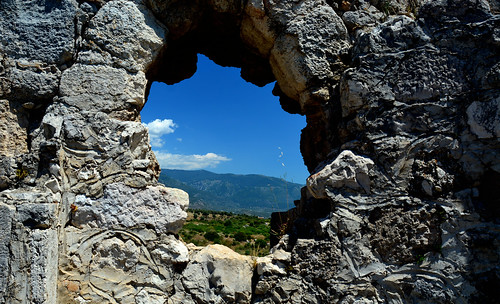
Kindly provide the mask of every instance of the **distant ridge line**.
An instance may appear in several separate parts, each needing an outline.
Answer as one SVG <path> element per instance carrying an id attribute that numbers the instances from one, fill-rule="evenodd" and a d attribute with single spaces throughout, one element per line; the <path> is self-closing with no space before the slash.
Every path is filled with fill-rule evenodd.
<path id="1" fill-rule="evenodd" d="M 272 212 L 283 211 L 290 209 L 294 207 L 293 201 L 300 199 L 300 190 L 304 185 L 299 184 L 287 181 L 283 179 L 257 174 L 250 174 L 216 173 L 206 170 L 193 170 L 163 169 L 160 175 L 159 181 L 169 187 L 179 188 L 187 192 L 190 196 L 190 208 L 213 210 L 269 217 Z"/>

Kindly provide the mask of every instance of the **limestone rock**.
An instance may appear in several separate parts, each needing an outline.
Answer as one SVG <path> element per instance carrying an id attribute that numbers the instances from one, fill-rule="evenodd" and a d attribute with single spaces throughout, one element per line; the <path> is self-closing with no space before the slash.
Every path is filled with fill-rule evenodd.
<path id="1" fill-rule="evenodd" d="M 349 46 L 347 31 L 342 21 L 331 7 L 322 1 L 300 1 L 292 4 L 285 1 L 270 1 L 271 18 L 278 36 L 271 52 L 270 63 L 281 90 L 289 97 L 300 102 L 300 106 L 304 110 L 311 97 L 312 92 L 305 92 L 308 86 L 315 86 L 322 87 L 322 82 L 333 77 L 337 72 L 330 62 L 338 60 L 337 56 L 345 52 Z"/>
<path id="2" fill-rule="evenodd" d="M 183 191 L 178 189 L 168 188 L 161 186 L 149 186 L 144 190 L 138 190 L 127 186 L 123 184 L 118 183 L 116 184 L 111 184 L 105 187 L 103 197 L 99 199 L 92 199 L 82 195 L 76 196 L 74 203 L 78 208 L 72 219 L 72 224 L 79 228 L 84 226 L 105 229 L 126 229 L 142 227 L 151 227 L 158 233 L 177 233 L 185 221 L 187 216 L 186 211 L 188 203 L 188 195 Z"/>
<path id="3" fill-rule="evenodd" d="M 207 0 L 207 4 L 209 5 L 212 10 L 218 13 L 228 13 L 234 15 L 240 15 L 241 12 L 243 7 L 243 1 L 239 0 Z"/>
<path id="4" fill-rule="evenodd" d="M 2 53 L 15 58 L 23 59 L 34 64 L 62 64 L 71 60 L 74 52 L 74 17 L 77 6 L 77 2 L 73 0 L 52 0 L 41 2 L 35 0 L 25 1 L 20 1 L 11 0 L 2 2 L 0 9 L 0 31 L 3 33 L 0 41 Z"/>
<path id="5" fill-rule="evenodd" d="M 50 227 L 54 225 L 56 221 L 56 216 L 57 204 L 53 202 L 50 203 L 28 204 L 22 204 L 17 207 L 18 216 L 17 220 L 22 223 L 26 226 L 36 228 L 45 229 Z"/>
<path id="6" fill-rule="evenodd" d="M 290 293 L 282 293 L 281 282 L 293 282 L 294 290 L 312 295 L 316 301 L 347 303 L 351 301 L 380 302 L 445 302 L 449 299 L 476 294 L 484 299 L 491 299 L 479 284 L 467 283 L 458 287 L 459 292 L 452 291 L 453 279 L 464 273 L 466 250 L 481 250 L 469 245 L 460 245 L 461 234 L 474 238 L 467 228 L 474 202 L 479 196 L 470 191 L 454 200 L 449 195 L 463 182 L 475 180 L 484 173 L 480 168 L 497 166 L 485 150 L 499 152 L 492 140 L 476 143 L 475 138 L 494 138 L 498 87 L 493 88 L 482 79 L 472 80 L 477 85 L 485 85 L 480 101 L 462 96 L 471 93 L 471 83 L 466 81 L 467 63 L 478 67 L 478 75 L 488 75 L 498 61 L 498 55 L 491 60 L 473 55 L 472 51 L 475 40 L 470 43 L 459 43 L 453 31 L 468 25 L 458 25 L 452 30 L 437 34 L 439 26 L 464 19 L 464 15 L 451 13 L 443 2 L 432 1 L 420 10 L 441 24 L 431 31 L 424 31 L 419 22 L 403 16 L 395 17 L 388 16 L 387 21 L 373 28 L 368 24 L 364 29 L 355 29 L 354 55 L 355 64 L 346 70 L 340 83 L 340 106 L 343 118 L 337 127 L 343 129 L 336 133 L 344 142 L 337 147 L 342 151 L 348 149 L 359 155 L 365 155 L 384 168 L 372 166 L 369 173 L 371 194 L 368 199 L 361 187 L 356 191 L 348 187 L 334 188 L 325 183 L 317 188 L 312 177 L 308 180 L 308 186 L 321 200 L 303 197 L 297 208 L 300 217 L 295 220 L 295 230 L 285 247 L 292 251 L 292 268 L 286 278 L 270 275 L 261 277 L 257 285 L 261 303 L 293 301 Z M 337 248 L 341 244 L 343 256 L 327 269 L 335 269 L 336 278 L 330 278 L 300 257 L 305 248 L 321 245 L 319 241 L 303 244 L 305 239 L 318 237 L 329 243 L 328 247 Z M 463 5 L 471 10 L 474 20 L 488 20 L 483 28 L 487 37 L 494 37 L 492 26 L 498 22 L 496 17 L 490 18 L 484 4 L 457 1 L 454 5 Z M 483 48 L 487 54 L 493 54 L 496 43 L 491 39 Z M 318 291 L 307 291 L 307 283 L 328 286 Z M 414 273 L 416 267 L 423 272 L 412 279 L 403 273 L 407 271 Z M 305 250 L 308 258 L 327 249 Z M 450 104 L 450 99 L 466 105 L 459 110 Z M 382 288 L 374 289 L 370 282 L 371 278 L 376 280 Z M 427 11 L 438 5 L 442 15 Z M 454 57 L 454 51 L 469 54 L 464 56 Z M 327 262 L 324 258 L 316 257 L 316 263 Z M 463 134 L 449 137 L 444 130 L 452 130 L 450 134 Z M 411 293 L 405 292 L 403 286 L 410 286 Z M 451 229 L 447 225 L 457 225 L 463 228 Z M 386 231 L 378 231 L 376 227 L 385 227 Z M 479 149 L 472 153 L 468 146 Z M 451 237 L 455 241 L 440 241 Z M 426 60 L 413 61 L 420 56 Z M 483 159 L 485 165 L 480 165 L 479 158 Z M 375 229 L 368 233 L 367 226 Z M 439 41 L 433 42 L 436 34 Z M 362 80 L 357 75 L 367 76 Z M 423 137 L 415 137 L 416 132 Z"/>
<path id="7" fill-rule="evenodd" d="M 10 265 L 12 262 L 12 258 L 10 249 L 10 245 L 12 234 L 12 222 L 15 211 L 14 207 L 3 204 L 0 204 L 0 230 L 1 234 L 0 239 L 0 299 L 2 302 L 6 302 L 7 291 L 9 284 L 9 275 Z"/>
<path id="8" fill-rule="evenodd" d="M 151 12 L 143 5 L 124 0 L 122 1 L 112 1 L 103 6 L 89 22 L 87 30 L 83 33 L 84 37 L 84 49 L 79 53 L 78 61 L 82 63 L 94 65 L 103 64 L 110 66 L 121 67 L 132 73 L 140 71 L 145 71 L 156 56 L 163 44 L 166 37 L 166 30 L 154 18 Z M 112 81 L 111 77 L 108 81 Z"/>
<path id="9" fill-rule="evenodd" d="M 55 229 L 31 229 L 29 225 L 26 226 L 16 220 L 16 213 L 14 208 L 0 203 L 3 215 L 9 216 L 9 219 L 5 218 L 6 222 L 1 222 L 7 224 L 0 227 L 2 235 L 0 243 L 0 269 L 3 275 L 0 281 L 0 287 L 1 293 L 0 300 L 5 302 L 22 301 L 25 297 L 27 293 L 33 302 L 44 303 L 57 303 L 56 289 L 58 273 L 57 269 L 59 253 L 58 248 L 58 237 Z M 16 284 L 16 282 L 24 282 L 27 284 L 22 285 Z"/>
<path id="10" fill-rule="evenodd" d="M 326 198 L 327 196 L 325 191 L 328 187 L 335 188 L 340 188 L 344 187 L 356 191 L 361 191 L 367 194 L 370 194 L 370 178 L 369 176 L 370 170 L 374 165 L 373 161 L 366 157 L 356 155 L 351 151 L 343 150 L 331 164 L 326 165 L 308 178 L 307 183 L 308 188 L 316 198 Z"/>
<path id="11" fill-rule="evenodd" d="M 77 229 L 73 228 L 66 231 L 67 238 L 72 242 L 65 250 L 67 255 L 61 260 L 60 268 L 64 270 L 59 280 L 59 299 L 65 301 L 121 302 L 126 303 L 145 302 L 150 301 L 154 303 L 164 303 L 172 292 L 174 276 L 171 264 L 163 263 L 152 254 L 153 248 L 159 244 L 156 235 L 139 230 L 127 232 L 123 230 Z M 165 240 L 165 246 L 172 246 L 169 240 Z M 95 292 L 96 289 L 107 292 Z"/>
<path id="12" fill-rule="evenodd" d="M 152 256 L 157 256 L 158 260 L 162 261 L 164 263 L 174 263 L 172 264 L 187 263 L 189 260 L 189 253 L 187 248 L 185 244 L 178 240 L 172 237 L 169 237 L 169 242 L 163 243 L 158 245 L 156 249 L 152 251 Z"/>
<path id="13" fill-rule="evenodd" d="M 57 93 L 61 71 L 54 65 L 49 65 L 41 63 L 35 63 L 19 60 L 15 66 L 8 69 L 7 72 L 10 78 L 9 99 L 18 100 L 24 103 L 24 106 L 29 108 L 38 107 L 44 102 L 53 98 Z M 35 103 L 29 100 L 35 96 L 34 100 L 39 100 Z"/>
<path id="14" fill-rule="evenodd" d="M 257 258 L 256 262 L 257 274 L 261 276 L 265 274 L 282 275 L 286 275 L 286 267 L 291 261 L 291 254 L 281 249 L 278 249 L 273 251 L 270 255 L 263 257 Z"/>
<path id="15" fill-rule="evenodd" d="M 161 1 L 147 0 L 146 2 L 153 12 L 163 23 L 168 28 L 170 37 L 175 39 L 183 36 L 189 32 L 194 30 L 198 27 L 204 13 L 201 7 L 202 3 L 198 0 L 180 1 Z"/>
<path id="16" fill-rule="evenodd" d="M 427 210 L 423 209 L 409 212 L 396 209 L 385 208 L 385 210 L 375 209 L 371 215 L 371 221 L 374 225 L 368 225 L 376 230 L 371 240 L 372 246 L 385 262 L 398 263 L 410 263 L 416 261 L 417 256 L 430 251 L 435 250 L 441 246 L 441 239 L 439 230 L 439 226 L 445 215 L 443 210 Z M 393 229 L 389 227 L 397 227 L 402 229 Z M 395 217 L 395 213 L 399 213 L 399 216 Z"/>
<path id="17" fill-rule="evenodd" d="M 242 39 L 248 46 L 256 48 L 259 53 L 265 56 L 268 56 L 274 44 L 274 35 L 270 27 L 270 20 L 265 11 L 264 0 L 252 0 L 247 2 L 245 9 L 245 14 L 242 20 L 241 29 L 241 35 Z"/>
<path id="18" fill-rule="evenodd" d="M 0 272 L 0 303 L 440 303 L 494 303 L 499 279 L 500 151 L 499 147 L 500 45 L 500 7 L 497 0 L 375 0 L 337 1 L 313 0 L 109 0 L 82 1 L 70 0 L 4 0 L 0 1 Z M 261 86 L 277 80 L 273 93 L 279 96 L 283 110 L 307 116 L 307 125 L 301 136 L 301 150 L 311 175 L 294 209 L 279 214 L 272 226 L 285 233 L 267 257 L 255 258 L 241 256 L 220 245 L 198 248 L 183 244 L 176 235 L 185 221 L 188 196 L 183 192 L 158 185 L 159 166 L 151 149 L 147 130 L 139 120 L 152 81 L 173 84 L 191 76 L 196 70 L 196 54 L 203 53 L 220 65 L 241 67 L 244 79 Z"/>
<path id="19" fill-rule="evenodd" d="M 47 164 L 47 170 L 57 176 L 62 173 L 76 192 L 92 196 L 102 195 L 103 184 L 121 181 L 133 187 L 144 187 L 149 183 L 159 174 L 156 160 L 150 149 L 148 141 L 147 130 L 141 123 L 116 120 L 103 113 L 70 110 L 62 105 L 58 104 L 48 110 L 46 117 L 42 121 L 43 131 L 37 139 L 44 144 L 54 141 L 58 138 L 64 138 L 65 151 L 61 154 L 62 170 L 60 164 L 54 162 Z M 138 167 L 136 163 L 140 161 L 143 165 Z M 130 174 L 130 178 L 123 178 Z M 83 125 L 87 127 L 79 127 Z"/>
<path id="20" fill-rule="evenodd" d="M 32 233 L 28 244 L 30 249 L 29 257 L 30 267 L 30 274 L 31 278 L 30 283 L 30 289 L 34 302 L 45 303 L 56 303 L 57 270 L 54 266 L 58 264 L 58 257 L 57 234 L 55 230 L 34 230 Z"/>
<path id="21" fill-rule="evenodd" d="M 479 138 L 500 138 L 500 97 L 486 102 L 474 102 L 467 108 L 468 122 L 472 132 Z"/>
<path id="22" fill-rule="evenodd" d="M 249 303 L 251 298 L 252 288 L 252 275 L 254 270 L 252 257 L 243 256 L 222 245 L 210 245 L 190 256 L 190 261 L 182 274 L 182 282 L 186 292 L 190 294 L 196 301 L 204 303 L 221 303 L 225 302 L 238 303 Z"/>
<path id="23" fill-rule="evenodd" d="M 371 27 L 376 26 L 379 21 L 383 19 L 383 13 L 370 11 L 375 8 L 370 6 L 365 10 L 347 11 L 342 14 L 342 19 L 346 26 L 349 31 L 355 30 L 357 28 Z"/>
<path id="24" fill-rule="evenodd" d="M 0 152 L 2 155 L 11 156 L 28 152 L 27 141 L 27 134 L 26 129 L 29 121 L 20 113 L 19 114 L 20 109 L 11 109 L 10 102 L 7 100 L 0 100 Z"/>
<path id="25" fill-rule="evenodd" d="M 146 84 L 146 79 L 144 73 L 130 74 L 124 69 L 120 69 L 106 66 L 77 64 L 64 72 L 61 78 L 60 91 L 62 101 L 69 106 L 74 106 L 84 111 L 97 110 L 109 111 L 126 109 L 131 106 L 137 106 L 142 107 L 144 103 L 144 95 Z"/>

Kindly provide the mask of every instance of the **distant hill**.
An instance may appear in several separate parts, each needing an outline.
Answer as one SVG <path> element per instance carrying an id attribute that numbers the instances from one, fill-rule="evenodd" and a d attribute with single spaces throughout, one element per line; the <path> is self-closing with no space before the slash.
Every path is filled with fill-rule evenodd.
<path id="1" fill-rule="evenodd" d="M 282 179 L 260 175 L 252 175 L 218 174 L 203 170 L 191 171 L 162 169 L 159 180 L 163 184 L 168 187 L 172 187 L 181 189 L 187 192 L 190 197 L 190 208 L 195 209 L 203 209 L 241 213 L 260 216 L 269 217 L 272 212 L 280 211 L 284 211 L 294 207 L 294 200 L 300 199 L 300 190 L 304 185 L 288 182 Z"/>

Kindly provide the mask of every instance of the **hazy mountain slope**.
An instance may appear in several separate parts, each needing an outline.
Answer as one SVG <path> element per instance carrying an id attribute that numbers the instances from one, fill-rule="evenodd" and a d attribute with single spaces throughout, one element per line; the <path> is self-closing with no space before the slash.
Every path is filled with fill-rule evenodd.
<path id="1" fill-rule="evenodd" d="M 190 208 L 195 208 L 235 212 L 244 213 L 262 216 L 270 216 L 271 212 L 287 210 L 294 206 L 293 201 L 300 198 L 300 190 L 303 185 L 287 182 L 282 179 L 260 175 L 252 175 L 218 174 L 203 170 L 192 171 L 178 170 L 168 170 L 164 169 L 161 173 L 159 181 L 169 187 L 181 188 L 190 194 Z"/>

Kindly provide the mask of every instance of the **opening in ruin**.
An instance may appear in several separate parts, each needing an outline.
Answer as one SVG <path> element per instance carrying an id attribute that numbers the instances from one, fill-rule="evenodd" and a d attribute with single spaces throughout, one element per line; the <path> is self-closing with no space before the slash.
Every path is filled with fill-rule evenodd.
<path id="1" fill-rule="evenodd" d="M 278 97 L 272 95 L 274 83 L 270 83 L 260 88 L 240 78 L 240 69 L 219 66 L 203 55 L 198 55 L 198 71 L 194 76 L 174 85 L 157 82 L 152 84 L 146 105 L 141 112 L 141 120 L 148 126 L 152 148 L 162 169 L 161 182 L 176 186 L 169 178 L 174 178 L 182 173 L 172 170 L 205 170 L 220 174 L 256 174 L 276 178 L 253 177 L 255 185 L 247 185 L 250 181 L 250 176 L 245 180 L 227 180 L 228 185 L 205 190 L 216 191 L 220 196 L 232 196 L 220 203 L 200 203 L 194 196 L 191 207 L 250 214 L 269 217 L 271 212 L 284 211 L 293 207 L 293 200 L 300 199 L 300 188 L 308 175 L 299 147 L 301 129 L 306 126 L 305 117 L 286 113 L 280 106 Z M 193 171 L 191 176 L 202 176 L 207 172 Z M 206 178 L 214 179 L 231 178 L 227 176 L 211 176 Z M 236 198 L 238 190 L 241 196 L 253 196 Z M 201 191 L 204 186 L 197 184 Z"/>
<path id="2" fill-rule="evenodd" d="M 316 166 L 310 155 L 316 155 L 316 147 L 323 137 L 301 139 L 301 133 L 310 134 L 311 126 L 306 127 L 305 117 L 290 114 L 308 114 L 308 125 L 320 116 L 310 117 L 317 110 L 315 101 L 303 108 L 299 100 L 303 77 L 295 75 L 290 79 L 285 77 L 287 61 L 276 63 L 270 53 L 274 37 L 270 30 L 259 31 L 239 1 L 227 6 L 218 2 L 180 1 L 153 6 L 154 15 L 168 28 L 168 39 L 147 70 L 148 87 L 146 94 L 148 100 L 141 114 L 142 123 L 149 124 L 153 149 L 164 174 L 167 168 L 188 169 L 204 169 L 219 173 L 256 174 L 275 176 L 274 180 L 270 179 L 256 187 L 254 180 L 246 183 L 254 185 L 257 191 L 269 193 L 269 200 L 257 199 L 255 194 L 247 194 L 222 178 L 211 182 L 197 181 L 196 195 L 190 195 L 190 208 L 230 211 L 234 213 L 253 213 L 269 218 L 272 212 L 285 211 L 294 207 L 294 200 L 301 199 L 300 191 L 310 170 Z M 216 208 L 205 202 L 195 205 L 195 197 L 209 186 L 215 185 L 219 195 L 214 198 L 223 205 Z M 223 246 L 229 237 L 231 241 L 243 240 L 253 234 L 238 235 L 206 232 L 203 237 L 207 240 L 220 236 Z M 216 77 L 215 70 L 231 71 L 224 81 Z M 238 88 L 241 84 L 259 91 L 256 96 Z M 183 189 L 183 183 L 177 180 L 166 186 Z M 173 91 L 173 96 L 155 93 L 157 89 Z M 213 70 L 204 71 L 203 61 L 212 64 Z M 192 97 L 181 96 L 178 91 L 187 86 L 187 94 Z M 191 83 L 205 74 L 206 79 L 190 87 Z M 273 71 L 278 73 L 281 87 L 277 85 Z M 236 223 L 219 217 L 230 227 Z M 301 148 L 307 157 L 306 166 L 302 158 Z M 256 222 L 246 219 L 246 228 Z M 269 245 L 269 222 L 267 222 L 267 244 Z M 228 199 L 229 195 L 238 198 L 237 203 Z M 254 212 L 245 212 L 241 206 L 249 208 Z M 257 246 L 256 239 L 246 242 Z M 202 175 L 207 175 L 207 171 L 197 171 Z M 300 82 L 298 89 L 291 88 Z M 255 199 L 250 204 L 249 196 Z M 189 226 L 189 220 L 183 227 Z"/>
<path id="3" fill-rule="evenodd" d="M 280 107 L 278 98 L 272 95 L 273 82 L 260 88 L 241 79 L 239 69 L 219 66 L 203 55 L 198 55 L 198 71 L 194 76 L 175 85 L 169 85 L 157 82 L 152 84 L 146 105 L 141 112 L 141 120 L 149 126 L 151 144 L 162 169 L 171 169 L 194 170 L 204 169 L 218 173 L 251 174 L 258 174 L 282 178 L 292 182 L 303 183 L 308 175 L 299 150 L 300 132 L 305 126 L 305 116 L 287 114 Z"/>
<path id="4" fill-rule="evenodd" d="M 212 243 L 225 245 L 242 254 L 267 255 L 271 238 L 269 218 L 272 212 L 287 211 L 294 206 L 293 200 L 300 199 L 300 190 L 308 174 L 299 150 L 300 134 L 306 124 L 305 117 L 286 113 L 281 107 L 278 97 L 271 95 L 275 83 L 270 83 L 260 88 L 242 79 L 239 68 L 223 67 L 216 64 L 207 57 L 199 53 L 196 73 L 190 78 L 173 85 L 157 82 L 152 83 L 146 104 L 141 113 L 141 121 L 149 127 L 150 143 L 162 170 L 159 181 L 167 186 L 184 189 L 190 194 L 190 209 L 188 221 L 180 233 L 184 241 L 202 246 Z M 227 212 L 257 216 L 261 218 L 227 214 Z M 218 212 L 207 212 L 203 209 L 213 210 Z M 247 176 L 255 173 L 262 176 Z M 223 227 L 214 223 L 224 223 Z"/>

